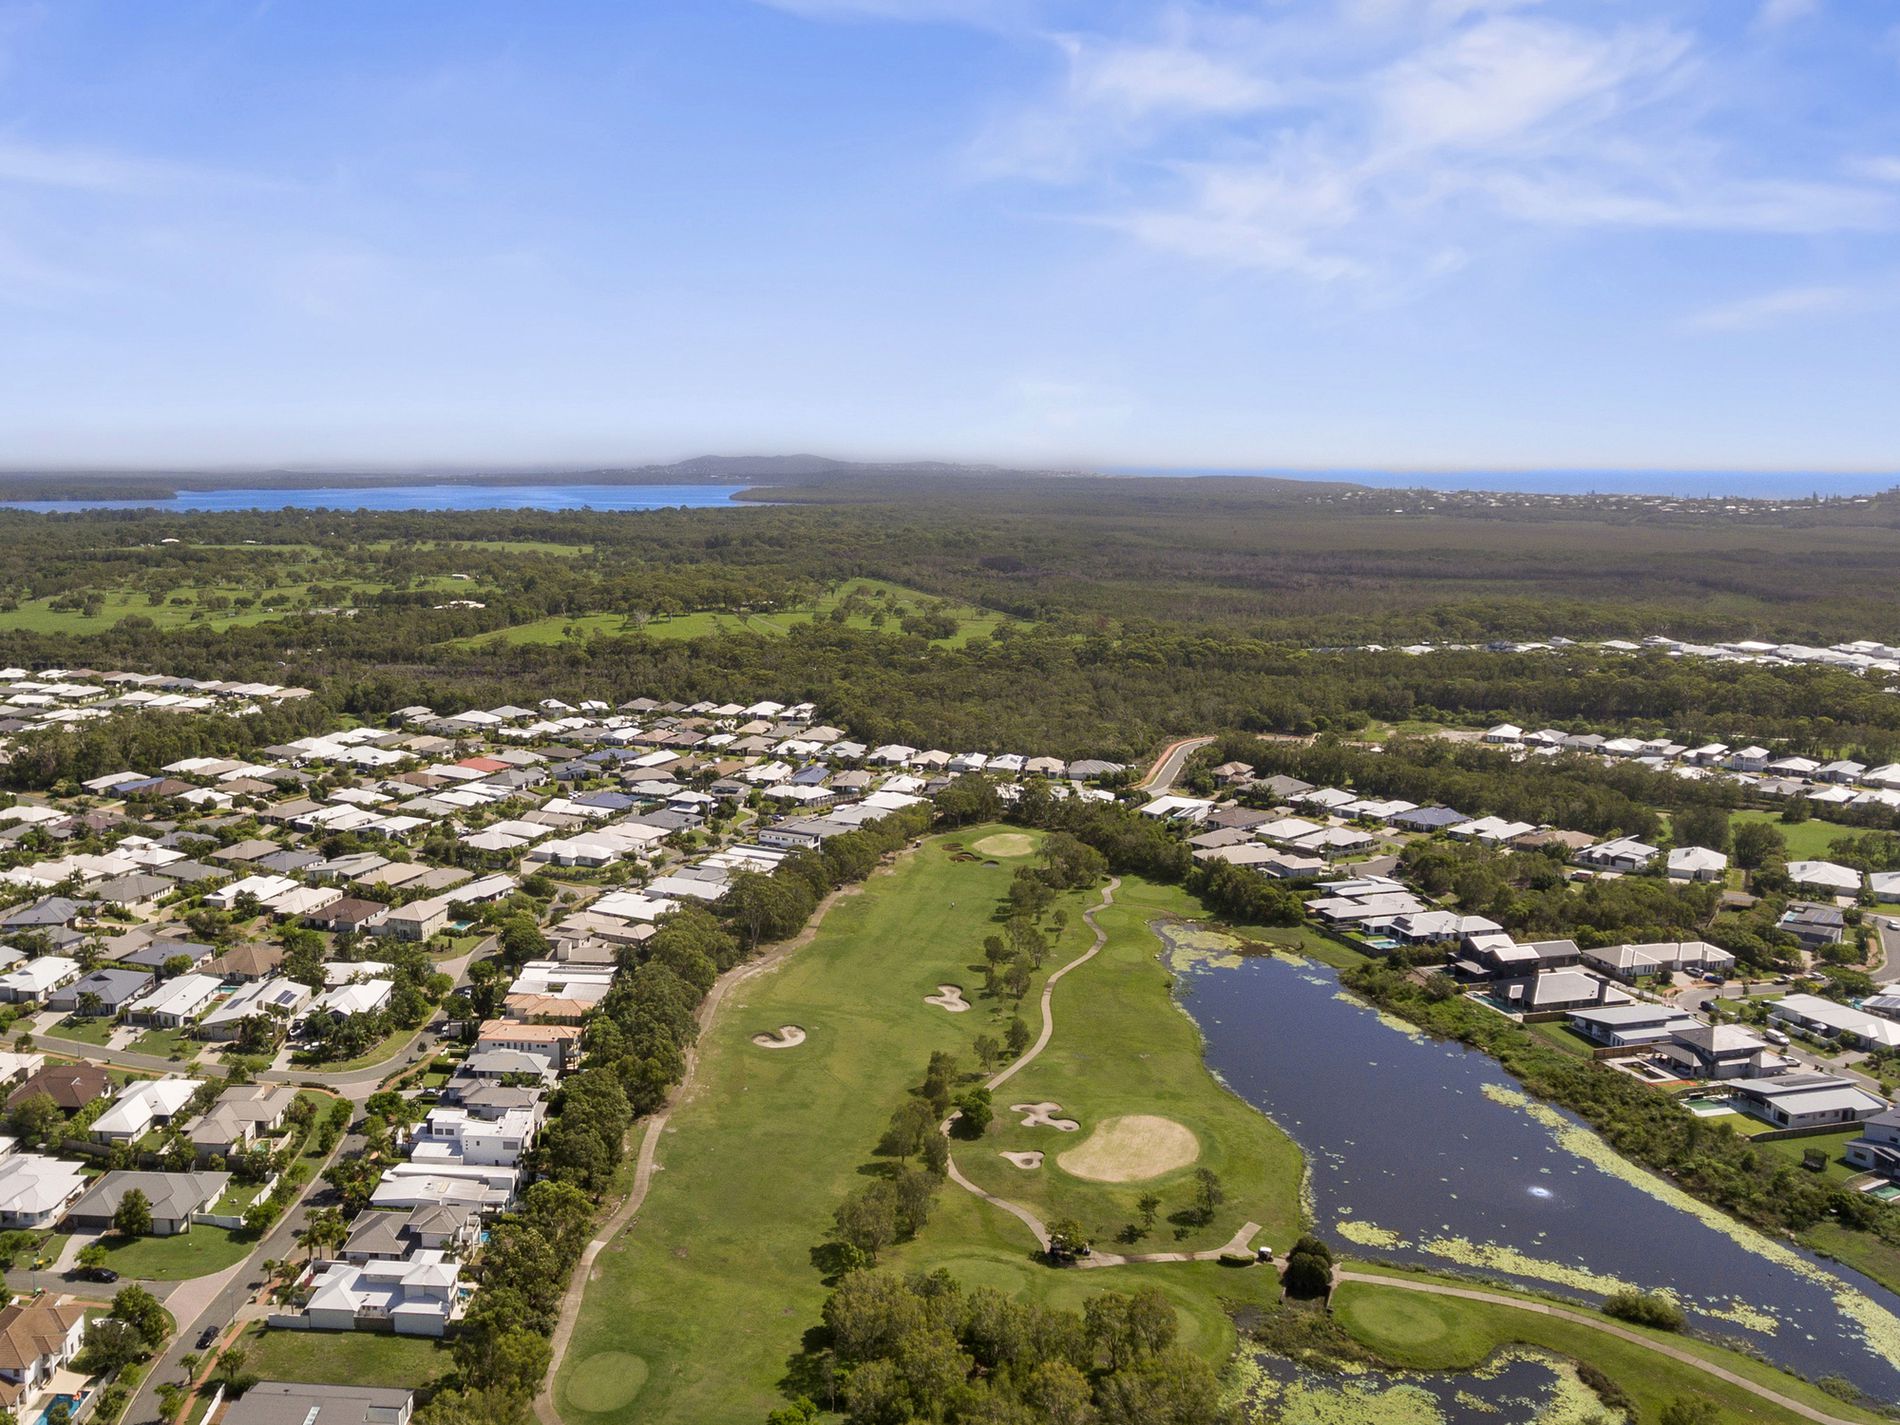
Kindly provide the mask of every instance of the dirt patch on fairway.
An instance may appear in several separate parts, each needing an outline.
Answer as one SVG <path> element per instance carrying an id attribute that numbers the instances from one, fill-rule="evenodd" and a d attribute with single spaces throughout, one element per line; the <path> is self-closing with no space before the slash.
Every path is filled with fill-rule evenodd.
<path id="1" fill-rule="evenodd" d="M 1061 1110 L 1061 1104 L 1051 1101 L 1047 1102 L 1011 1104 L 1010 1112 L 1025 1114 L 1021 1122 L 1022 1127 L 1051 1127 L 1063 1132 L 1079 1131 L 1080 1125 L 1076 1120 L 1057 1116 Z"/>
<path id="2" fill-rule="evenodd" d="M 582 1412 L 593 1414 L 615 1411 L 632 1402 L 647 1382 L 649 1367 L 644 1359 L 631 1353 L 619 1351 L 606 1351 L 589 1356 L 576 1367 L 564 1385 L 561 1393 L 566 1404 Z"/>
<path id="3" fill-rule="evenodd" d="M 936 994 L 924 997 L 926 1003 L 953 1013 L 961 1013 L 969 1010 L 972 1006 L 965 1000 L 960 986 L 953 984 L 938 984 Z"/>
<path id="4" fill-rule="evenodd" d="M 1026 1172 L 1041 1168 L 1045 1155 L 1039 1151 L 1007 1152 L 998 1154 L 1014 1166 Z"/>
<path id="5" fill-rule="evenodd" d="M 766 1049 L 788 1049 L 802 1044 L 806 1038 L 805 1030 L 796 1025 L 781 1026 L 775 1033 L 760 1033 L 752 1036 L 752 1041 L 756 1046 Z"/>
<path id="6" fill-rule="evenodd" d="M 1001 858 L 1015 858 L 1027 856 L 1033 853 L 1035 845 L 1031 837 L 1022 833 L 995 833 L 972 843 L 971 849 L 985 856 Z"/>
<path id="7" fill-rule="evenodd" d="M 1199 1157 L 1199 1142 L 1189 1128 L 1172 1120 L 1152 1115 L 1130 1115 L 1105 1119 L 1083 1143 L 1061 1155 L 1057 1162 L 1064 1171 L 1083 1179 L 1105 1182 L 1132 1182 L 1150 1179 L 1193 1163 Z"/>

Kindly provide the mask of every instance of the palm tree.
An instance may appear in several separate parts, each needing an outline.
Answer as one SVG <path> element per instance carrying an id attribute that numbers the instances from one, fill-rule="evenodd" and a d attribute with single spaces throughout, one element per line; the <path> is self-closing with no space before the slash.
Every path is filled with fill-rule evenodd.
<path id="1" fill-rule="evenodd" d="M 347 1240 L 348 1230 L 340 1211 L 335 1208 L 320 1208 L 311 1212 L 304 1228 L 298 1235 L 298 1243 L 305 1247 L 312 1263 L 319 1251 L 327 1247 L 339 1247 Z"/>

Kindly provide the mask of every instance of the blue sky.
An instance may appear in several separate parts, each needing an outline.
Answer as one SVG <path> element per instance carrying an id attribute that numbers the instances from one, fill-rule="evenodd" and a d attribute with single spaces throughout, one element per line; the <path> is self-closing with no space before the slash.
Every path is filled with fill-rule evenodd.
<path id="1" fill-rule="evenodd" d="M 0 463 L 618 461 L 783 450 L 1119 465 L 1896 469 L 1900 459 L 1900 6 L 1886 0 L 726 0 L 92 3 L 0 6 Z"/>

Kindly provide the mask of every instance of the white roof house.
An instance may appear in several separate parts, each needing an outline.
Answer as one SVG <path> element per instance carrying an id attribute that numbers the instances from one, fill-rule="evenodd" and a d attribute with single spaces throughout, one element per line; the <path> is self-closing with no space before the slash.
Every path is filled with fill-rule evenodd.
<path id="1" fill-rule="evenodd" d="M 44 955 L 21 963 L 0 976 L 0 998 L 15 1001 L 38 1000 L 80 975 L 82 967 L 76 960 L 56 955 Z"/>
<path id="2" fill-rule="evenodd" d="M 1900 1023 L 1810 994 L 1791 994 L 1771 1005 L 1770 1016 L 1831 1037 L 1843 1037 L 1873 1048 L 1900 1048 Z"/>
<path id="3" fill-rule="evenodd" d="M 340 1262 L 327 1263 L 312 1277 L 310 1298 L 304 1311 L 314 1329 L 346 1330 L 387 1324 L 399 1335 L 443 1336 L 451 1322 L 461 1316 L 466 1300 L 458 1285 L 462 1264 L 438 1249 L 423 1249 L 397 1261 L 373 1261 L 357 1265 Z"/>
<path id="4" fill-rule="evenodd" d="M 389 1003 L 394 986 L 392 981 L 378 979 L 352 983 L 328 989 L 311 1003 L 309 1013 L 328 1012 L 346 1017 L 378 1012 Z"/>
<path id="5" fill-rule="evenodd" d="M 0 1225 L 8 1229 L 26 1229 L 53 1225 L 85 1190 L 87 1180 L 72 1163 L 35 1153 L 13 1153 L 0 1160 Z"/>
<path id="6" fill-rule="evenodd" d="M 1722 879 L 1728 868 L 1728 856 L 1708 848 L 1690 846 L 1672 849 L 1668 854 L 1666 865 L 1667 873 L 1673 879 L 1697 881 Z"/>
<path id="7" fill-rule="evenodd" d="M 168 1027 L 173 1027 L 189 1022 L 221 991 L 223 982 L 220 976 L 188 973 L 161 983 L 125 1006 L 128 1016 Z"/>
<path id="8" fill-rule="evenodd" d="M 135 1141 L 157 1126 L 168 1122 L 185 1108 L 201 1085 L 199 1080 L 167 1078 L 137 1081 L 127 1086 L 92 1126 L 90 1132 L 93 1139 L 100 1142 Z"/>
<path id="9" fill-rule="evenodd" d="M 1823 860 L 1800 860 L 1787 863 L 1787 873 L 1795 884 L 1826 890 L 1835 894 L 1858 895 L 1862 885 L 1862 874 L 1856 869 Z"/>

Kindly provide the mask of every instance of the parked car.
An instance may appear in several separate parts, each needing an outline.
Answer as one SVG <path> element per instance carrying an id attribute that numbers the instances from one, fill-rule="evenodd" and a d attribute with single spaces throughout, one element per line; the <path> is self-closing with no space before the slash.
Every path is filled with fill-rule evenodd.
<path id="1" fill-rule="evenodd" d="M 206 1328 L 198 1338 L 196 1348 L 201 1352 L 209 1348 L 215 1344 L 220 1334 L 220 1328 L 214 1325 Z"/>
<path id="2" fill-rule="evenodd" d="M 109 1284 L 119 1281 L 119 1272 L 104 1266 L 91 1266 L 77 1269 L 75 1275 L 78 1279 L 91 1282 Z"/>
<path id="3" fill-rule="evenodd" d="M 1787 1035 L 1777 1030 L 1765 1028 L 1762 1032 L 1762 1038 L 1771 1044 L 1781 1047 L 1787 1047 L 1790 1041 Z"/>

